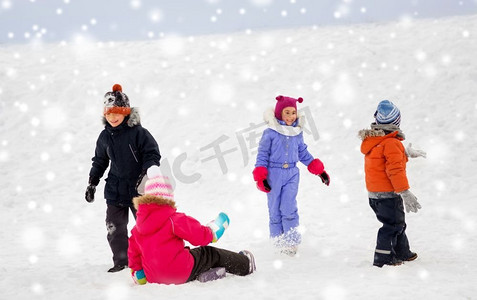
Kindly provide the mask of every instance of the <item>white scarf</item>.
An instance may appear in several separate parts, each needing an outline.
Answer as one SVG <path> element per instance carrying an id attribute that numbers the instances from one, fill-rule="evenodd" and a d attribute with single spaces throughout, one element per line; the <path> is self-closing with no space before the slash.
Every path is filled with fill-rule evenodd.
<path id="1" fill-rule="evenodd" d="M 273 107 L 265 111 L 263 117 L 269 128 L 283 135 L 288 136 L 296 136 L 300 134 L 303 130 L 305 123 L 305 115 L 299 111 L 297 112 L 298 116 L 297 117 L 298 123 L 294 128 L 293 126 L 281 125 L 275 117 L 274 111 Z"/>

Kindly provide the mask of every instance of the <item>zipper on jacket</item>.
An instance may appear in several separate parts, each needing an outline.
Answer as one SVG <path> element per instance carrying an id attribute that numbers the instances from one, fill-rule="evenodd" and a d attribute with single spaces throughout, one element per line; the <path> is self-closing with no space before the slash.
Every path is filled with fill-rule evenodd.
<path id="1" fill-rule="evenodd" d="M 132 154 L 137 163 L 139 162 L 135 154 L 134 153 L 134 152 L 131 145 L 129 144 L 128 144 Z"/>

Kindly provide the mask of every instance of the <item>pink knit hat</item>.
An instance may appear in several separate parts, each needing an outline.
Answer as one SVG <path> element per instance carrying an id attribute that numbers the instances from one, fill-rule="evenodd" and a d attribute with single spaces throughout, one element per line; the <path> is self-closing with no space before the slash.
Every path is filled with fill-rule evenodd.
<path id="1" fill-rule="evenodd" d="M 152 166 L 148 171 L 148 179 L 145 185 L 145 194 L 152 195 L 164 198 L 170 200 L 174 200 L 173 188 L 168 177 L 161 175 L 158 166 Z"/>
<path id="2" fill-rule="evenodd" d="M 277 102 L 275 108 L 275 116 L 278 120 L 282 120 L 281 115 L 284 108 L 288 107 L 292 107 L 297 108 L 296 103 L 297 102 L 301 103 L 303 102 L 303 98 L 299 97 L 298 99 L 293 98 L 280 95 L 276 97 Z"/>

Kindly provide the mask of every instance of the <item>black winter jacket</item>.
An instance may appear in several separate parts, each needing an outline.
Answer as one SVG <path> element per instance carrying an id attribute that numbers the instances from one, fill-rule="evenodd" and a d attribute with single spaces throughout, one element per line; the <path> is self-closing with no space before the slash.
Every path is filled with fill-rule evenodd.
<path id="1" fill-rule="evenodd" d="M 108 204 L 120 206 L 132 206 L 132 198 L 138 195 L 135 187 L 140 175 L 153 165 L 160 165 L 160 154 L 158 144 L 148 130 L 142 127 L 140 123 L 140 118 L 137 109 L 132 108 L 131 113 L 118 127 L 111 127 L 104 117 L 105 128 L 100 134 L 97 140 L 95 154 L 89 176 L 94 177 L 101 178 L 108 167 L 111 160 L 111 163 L 104 191 L 104 196 Z"/>

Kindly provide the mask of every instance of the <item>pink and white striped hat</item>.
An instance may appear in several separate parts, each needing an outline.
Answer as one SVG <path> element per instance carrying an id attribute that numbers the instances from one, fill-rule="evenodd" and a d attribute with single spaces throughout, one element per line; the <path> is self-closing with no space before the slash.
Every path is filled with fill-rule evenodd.
<path id="1" fill-rule="evenodd" d="M 148 174 L 148 179 L 145 185 L 145 194 L 152 195 L 164 198 L 170 200 L 174 200 L 173 192 L 173 188 L 168 177 L 161 175 L 158 166 L 153 166 L 148 169 L 147 176 Z"/>

